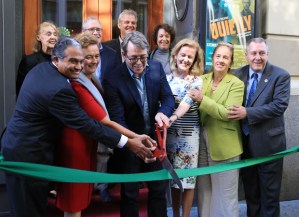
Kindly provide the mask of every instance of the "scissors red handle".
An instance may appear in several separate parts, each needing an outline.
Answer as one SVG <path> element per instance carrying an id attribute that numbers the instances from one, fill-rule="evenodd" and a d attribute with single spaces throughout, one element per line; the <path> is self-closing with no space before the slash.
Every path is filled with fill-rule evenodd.
<path id="1" fill-rule="evenodd" d="M 166 142 L 167 132 L 167 128 L 164 122 L 162 127 L 161 129 L 157 123 L 156 124 L 156 131 L 158 142 L 158 144 L 155 144 L 156 148 L 153 153 L 156 158 L 157 158 L 162 162 L 167 155 L 166 152 Z M 162 136 L 161 134 L 163 134 L 163 138 Z"/>

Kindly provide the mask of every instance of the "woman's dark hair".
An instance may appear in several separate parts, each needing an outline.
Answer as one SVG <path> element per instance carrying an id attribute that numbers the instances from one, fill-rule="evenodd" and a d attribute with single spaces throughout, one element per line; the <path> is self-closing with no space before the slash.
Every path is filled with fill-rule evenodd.
<path id="1" fill-rule="evenodd" d="M 155 27 L 152 34 L 152 40 L 153 40 L 155 44 L 157 44 L 158 32 L 160 29 L 164 29 L 166 32 L 170 34 L 170 43 L 172 43 L 174 41 L 175 37 L 175 31 L 173 27 L 167 24 L 163 23 L 164 24 L 159 24 L 156 26 Z"/>

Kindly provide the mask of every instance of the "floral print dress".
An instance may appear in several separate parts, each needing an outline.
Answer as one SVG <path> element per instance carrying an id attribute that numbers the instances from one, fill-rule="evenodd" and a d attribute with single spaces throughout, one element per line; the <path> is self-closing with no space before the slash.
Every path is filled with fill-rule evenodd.
<path id="1" fill-rule="evenodd" d="M 191 106 L 188 112 L 182 117 L 175 121 L 169 129 L 168 128 L 167 143 L 166 145 L 167 149 L 168 157 L 174 168 L 175 169 L 181 169 L 198 168 L 198 157 L 200 138 L 199 112 L 197 103 L 193 102 L 191 98 L 187 95 L 187 91 L 191 88 L 195 88 L 197 87 L 202 88 L 202 79 L 199 77 L 192 77 L 192 79 L 183 79 L 173 76 L 171 73 L 167 78 L 173 94 L 175 98 L 176 108 L 177 108 L 181 101 L 185 101 Z M 184 189 L 195 189 L 196 177 L 187 177 L 181 179 Z M 173 182 L 172 187 L 178 188 L 178 186 Z"/>

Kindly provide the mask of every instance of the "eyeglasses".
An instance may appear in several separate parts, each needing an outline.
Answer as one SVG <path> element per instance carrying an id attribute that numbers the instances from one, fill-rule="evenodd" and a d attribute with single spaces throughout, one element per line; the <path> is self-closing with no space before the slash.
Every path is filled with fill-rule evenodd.
<path id="1" fill-rule="evenodd" d="M 135 57 L 131 57 L 131 58 L 127 56 L 127 58 L 130 62 L 130 63 L 134 64 L 132 63 L 136 63 L 140 60 L 142 62 L 146 62 L 148 58 L 148 56 Z"/>
<path id="2" fill-rule="evenodd" d="M 102 32 L 102 28 L 91 28 L 87 29 L 89 32 L 93 33 L 94 31 L 101 32 Z"/>

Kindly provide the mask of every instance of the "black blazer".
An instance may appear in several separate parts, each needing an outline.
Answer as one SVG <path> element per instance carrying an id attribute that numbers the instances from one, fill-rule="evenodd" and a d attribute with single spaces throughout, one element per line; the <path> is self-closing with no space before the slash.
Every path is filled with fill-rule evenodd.
<path id="1" fill-rule="evenodd" d="M 48 62 L 42 63 L 32 69 L 27 75 L 16 103 L 16 106 L 12 117 L 8 124 L 2 139 L 2 145 L 4 158 L 9 161 L 17 161 L 30 162 L 44 164 L 52 164 L 55 147 L 59 149 L 60 137 L 64 125 L 71 128 L 78 130 L 86 134 L 92 138 L 102 142 L 111 148 L 115 148 L 120 139 L 121 134 L 109 128 L 102 125 L 98 122 L 92 119 L 79 107 L 76 95 L 71 86 L 67 78 L 57 71 L 55 66 Z"/>
<path id="2" fill-rule="evenodd" d="M 17 76 L 16 85 L 16 93 L 18 97 L 18 95 L 20 90 L 23 82 L 27 74 L 32 68 L 38 64 L 43 62 L 47 62 L 51 60 L 51 55 L 47 54 L 42 51 L 41 51 L 34 53 L 23 57 L 19 65 Z"/>
<path id="3" fill-rule="evenodd" d="M 116 51 L 111 48 L 107 46 L 102 44 L 102 48 L 103 47 L 100 52 L 101 66 L 101 76 L 102 80 L 104 79 L 105 75 L 111 73 L 118 65 L 117 59 L 117 55 Z"/>
<path id="4" fill-rule="evenodd" d="M 128 70 L 126 63 L 124 63 L 106 77 L 103 82 L 105 102 L 111 119 L 129 129 L 139 134 L 145 133 L 145 124 L 143 116 L 143 108 L 141 98 L 135 83 Z M 146 69 L 145 80 L 151 125 L 151 133 L 154 134 L 155 115 L 160 111 L 169 117 L 173 112 L 175 103 L 171 90 L 162 67 L 161 63 L 150 60 Z"/>
<path id="5" fill-rule="evenodd" d="M 117 65 L 118 65 L 122 64 L 122 60 L 121 47 L 120 43 L 119 38 L 115 38 L 117 39 L 113 39 L 102 43 L 102 44 L 107 46 L 111 48 L 116 51 L 117 57 Z"/>
<path id="6" fill-rule="evenodd" d="M 288 72 L 281 68 L 267 63 L 267 64 L 263 72 L 250 106 L 246 108 L 250 134 L 250 143 L 249 148 L 253 157 L 270 155 L 272 154 L 286 149 L 286 144 L 284 120 L 284 113 L 288 106 L 290 95 L 290 76 Z M 247 65 L 234 71 L 234 74 L 244 82 L 245 86 L 243 105 L 244 106 L 246 99 L 247 85 L 249 73 L 249 66 Z"/>

